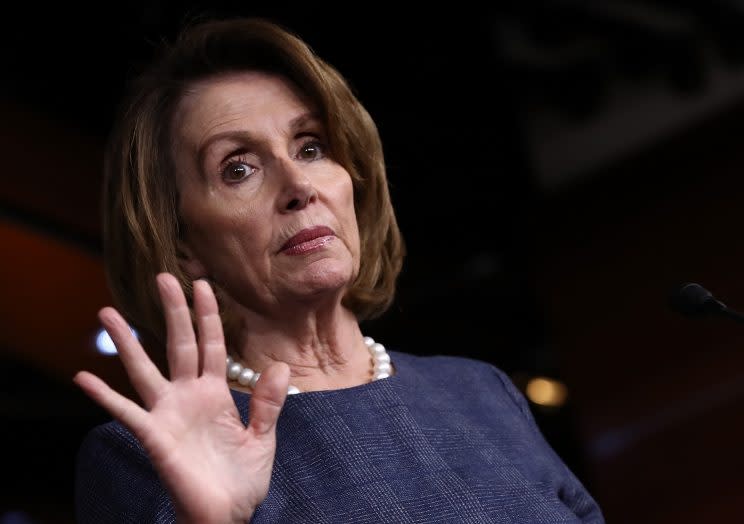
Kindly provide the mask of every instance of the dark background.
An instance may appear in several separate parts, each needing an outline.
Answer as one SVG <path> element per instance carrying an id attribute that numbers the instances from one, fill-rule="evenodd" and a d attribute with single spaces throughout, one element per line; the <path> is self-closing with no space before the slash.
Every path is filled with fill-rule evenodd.
<path id="1" fill-rule="evenodd" d="M 445 353 L 479 358 L 499 365 L 523 388 L 529 378 L 544 375 L 565 383 L 569 401 L 560 409 L 530 405 L 546 437 L 587 486 L 611 523 L 679 523 L 734 521 L 741 513 L 744 422 L 743 329 L 727 319 L 687 319 L 668 310 L 668 293 L 684 281 L 699 281 L 732 307 L 744 306 L 742 211 L 744 151 L 744 9 L 731 0 L 703 2 L 515 2 L 513 6 L 471 8 L 466 3 L 401 12 L 402 4 L 361 4 L 350 7 L 307 3 L 250 9 L 243 3 L 136 2 L 91 6 L 17 6 L 4 17 L 2 33 L 0 235 L 0 406 L 3 418 L 3 488 L 0 498 L 0 522 L 73 523 L 72 488 L 75 452 L 85 432 L 108 417 L 74 388 L 70 380 L 77 369 L 90 369 L 126 392 L 127 384 L 116 358 L 97 355 L 92 346 L 98 308 L 110 303 L 101 268 L 99 214 L 101 150 L 125 81 L 148 57 L 155 42 L 172 36 L 182 21 L 196 15 L 260 15 L 290 27 L 345 75 L 378 124 L 385 145 L 392 197 L 409 251 L 395 304 L 384 317 L 364 324 L 364 331 L 393 348 L 420 354 Z"/>

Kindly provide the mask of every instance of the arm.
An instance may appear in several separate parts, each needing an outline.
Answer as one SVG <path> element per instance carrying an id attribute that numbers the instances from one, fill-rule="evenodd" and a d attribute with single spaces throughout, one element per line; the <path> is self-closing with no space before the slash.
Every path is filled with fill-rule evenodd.
<path id="1" fill-rule="evenodd" d="M 113 390 L 99 378 L 87 372 L 78 373 L 74 380 L 81 388 L 133 434 L 141 444 L 170 497 L 179 523 L 222 524 L 248 521 L 256 508 L 267 495 L 276 446 L 275 426 L 287 393 L 289 370 L 285 364 L 274 364 L 262 374 L 251 398 L 250 419 L 247 427 L 242 423 L 226 382 L 226 351 L 216 299 L 207 283 L 200 281 L 194 283 L 194 309 L 199 337 L 197 342 L 185 297 L 176 279 L 170 274 L 160 274 L 157 280 L 168 331 L 167 350 L 170 380 L 163 377 L 133 335 L 125 320 L 112 307 L 101 310 L 99 317 L 115 343 L 130 380 L 144 403 L 144 408 Z"/>
<path id="2" fill-rule="evenodd" d="M 526 420 L 536 440 L 545 450 L 551 460 L 551 466 L 553 481 L 558 485 L 558 494 L 564 504 L 568 507 L 586 524 L 604 524 L 605 520 L 598 505 L 580 481 L 557 454 L 545 439 L 534 418 L 524 396 L 513 383 L 508 376 L 496 367 L 492 367 L 494 372 L 513 401 Z"/>
<path id="3" fill-rule="evenodd" d="M 119 424 L 114 422 L 97 427 L 87 435 L 78 452 L 75 479 L 75 507 L 76 521 L 80 524 L 105 524 L 138 523 L 171 524 L 175 521 L 173 505 L 144 451 L 135 437 Z"/>

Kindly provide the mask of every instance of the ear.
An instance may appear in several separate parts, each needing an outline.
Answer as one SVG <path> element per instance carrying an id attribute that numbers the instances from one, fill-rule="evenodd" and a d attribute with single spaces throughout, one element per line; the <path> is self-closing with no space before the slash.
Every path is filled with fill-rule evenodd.
<path id="1" fill-rule="evenodd" d="M 179 265 L 182 271 L 188 275 L 191 280 L 207 277 L 208 273 L 205 267 L 185 240 L 179 240 L 177 246 L 177 254 Z"/>

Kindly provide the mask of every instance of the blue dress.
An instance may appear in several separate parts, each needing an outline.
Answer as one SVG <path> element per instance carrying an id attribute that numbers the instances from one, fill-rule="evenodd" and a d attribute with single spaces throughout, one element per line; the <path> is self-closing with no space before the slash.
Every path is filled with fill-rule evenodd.
<path id="1" fill-rule="evenodd" d="M 254 515 L 252 523 L 370 524 L 387 523 L 605 523 L 600 509 L 586 489 L 545 441 L 534 421 L 524 398 L 504 373 L 488 363 L 459 357 L 434 356 L 422 357 L 389 350 L 397 374 L 389 378 L 347 389 L 302 393 L 288 397 L 277 424 L 277 449 L 269 493 Z M 173 505 L 136 438 L 115 421 L 92 429 L 80 448 L 76 476 L 76 509 L 78 523 L 174 523 Z M 247 421 L 250 394 L 232 391 L 243 422 Z"/>

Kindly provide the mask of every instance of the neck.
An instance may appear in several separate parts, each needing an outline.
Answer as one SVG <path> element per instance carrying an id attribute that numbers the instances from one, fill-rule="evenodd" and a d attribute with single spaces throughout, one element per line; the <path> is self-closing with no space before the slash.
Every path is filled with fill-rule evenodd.
<path id="1" fill-rule="evenodd" d="M 363 339 L 356 317 L 338 302 L 334 307 L 323 309 L 303 309 L 279 318 L 260 315 L 247 310 L 242 311 L 236 326 L 229 335 L 231 342 L 229 349 L 232 356 L 243 364 L 257 371 L 262 371 L 275 362 L 283 362 L 289 365 L 291 374 L 290 383 L 305 391 L 336 389 L 364 384 L 371 380 L 370 356 Z"/>

